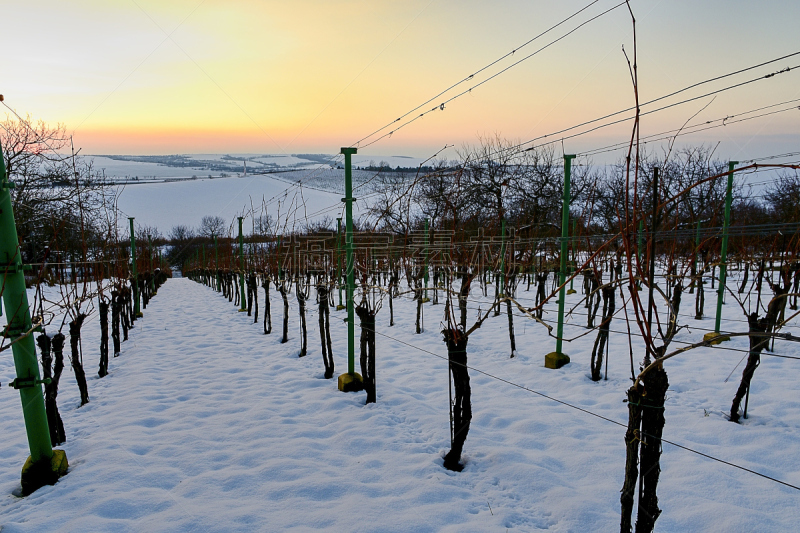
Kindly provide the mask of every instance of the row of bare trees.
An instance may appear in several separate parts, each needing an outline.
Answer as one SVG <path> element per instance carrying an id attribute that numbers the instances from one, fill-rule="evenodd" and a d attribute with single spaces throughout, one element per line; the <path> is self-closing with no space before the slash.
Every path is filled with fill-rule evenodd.
<path id="1" fill-rule="evenodd" d="M 432 227 L 442 229 L 492 227 L 505 219 L 511 226 L 559 229 L 563 188 L 563 161 L 553 148 L 548 146 L 520 152 L 515 143 L 496 136 L 483 139 L 476 145 L 462 147 L 457 160 L 435 162 L 432 170 L 424 173 L 384 172 L 377 177 L 377 199 L 358 226 L 402 234 L 421 227 L 426 217 Z M 657 153 L 640 153 L 638 162 L 639 176 L 636 189 L 626 186 L 626 165 L 624 161 L 610 165 L 594 165 L 590 159 L 579 158 L 573 167 L 569 202 L 571 217 L 578 219 L 581 232 L 600 233 L 616 232 L 622 221 L 633 216 L 633 194 L 639 205 L 650 205 L 653 193 L 652 180 L 653 168 L 660 168 L 660 178 L 657 192 L 659 199 L 681 196 L 679 201 L 666 205 L 660 216 L 677 228 L 689 227 L 700 221 L 707 225 L 721 225 L 721 207 L 725 200 L 727 162 L 716 158 L 712 147 L 701 145 Z M 778 171 L 768 175 L 769 183 L 761 187 L 750 185 L 754 180 L 738 176 L 734 183 L 732 225 L 766 224 L 777 219 L 783 222 L 800 222 L 800 175 L 795 171 Z M 691 186 L 691 194 L 681 194 Z"/>

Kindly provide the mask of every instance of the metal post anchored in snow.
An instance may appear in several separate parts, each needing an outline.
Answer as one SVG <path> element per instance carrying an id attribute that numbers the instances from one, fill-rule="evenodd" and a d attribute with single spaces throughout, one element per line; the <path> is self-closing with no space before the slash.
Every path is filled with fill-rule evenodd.
<path id="1" fill-rule="evenodd" d="M 721 318 L 721 312 L 726 284 L 728 235 L 730 220 L 732 197 L 732 191 L 734 168 L 738 163 L 737 161 L 729 161 L 729 170 L 728 174 L 723 229 L 719 270 L 719 277 L 715 326 L 714 332 L 704 335 L 704 340 L 713 340 L 715 344 L 730 340 L 730 337 L 720 334 Z"/>
<path id="2" fill-rule="evenodd" d="M 429 302 L 428 292 L 429 272 L 429 219 L 425 218 L 424 230 L 425 232 L 424 238 L 425 250 L 424 279 L 424 293 L 423 302 Z"/>
<path id="3" fill-rule="evenodd" d="M 560 273 L 559 284 L 561 288 L 559 292 L 558 317 L 556 351 L 549 353 L 545 356 L 545 367 L 556 369 L 570 362 L 570 358 L 562 352 L 563 323 L 566 292 L 566 286 L 565 288 L 569 231 L 569 210 L 570 194 L 571 162 L 575 155 L 564 155 L 564 183 L 562 217 L 562 231 L 560 257 Z"/>
<path id="4" fill-rule="evenodd" d="M 338 379 L 338 387 L 340 391 L 348 392 L 363 390 L 363 379 L 361 375 L 355 372 L 354 360 L 355 346 L 354 319 L 354 295 L 355 283 L 354 272 L 353 221 L 352 204 L 354 200 L 352 193 L 352 175 L 351 156 L 357 152 L 357 148 L 341 148 L 341 153 L 345 158 L 345 197 L 341 200 L 345 202 L 346 212 L 346 231 L 345 235 L 346 255 L 346 273 L 347 287 L 346 285 L 348 336 L 348 373 L 340 375 Z"/>
<path id="5" fill-rule="evenodd" d="M 245 290 L 245 282 L 244 277 L 245 275 L 243 247 L 243 236 L 242 229 L 243 217 L 238 217 L 239 235 L 239 247 L 240 271 L 239 275 L 240 287 L 240 307 L 239 312 L 246 312 L 246 308 L 245 301 L 246 297 Z"/>
<path id="6" fill-rule="evenodd" d="M 130 228 L 131 264 L 131 270 L 134 306 L 134 318 L 143 316 L 140 310 L 139 297 L 140 292 L 138 282 L 135 235 L 134 224 L 134 217 L 129 217 Z"/>
<path id="7" fill-rule="evenodd" d="M 32 333 L 34 329 L 30 315 L 18 238 L 9 190 L 15 186 L 8 180 L 2 150 L 0 146 L 0 264 L 2 276 L 2 297 L 8 324 L 3 334 L 10 339 L 17 378 L 9 384 L 19 390 L 30 452 L 30 456 L 22 468 L 22 492 L 27 495 L 45 484 L 54 484 L 58 478 L 66 473 L 68 466 L 65 452 L 52 449 L 40 375 Z"/>
<path id="8" fill-rule="evenodd" d="M 505 256 L 506 244 L 505 240 L 506 228 L 506 221 L 503 217 L 501 221 L 501 239 L 500 262 L 499 276 L 498 289 L 499 287 L 498 293 L 501 298 L 505 296 Z M 499 312 L 499 305 L 497 309 Z"/>
<path id="9" fill-rule="evenodd" d="M 573 275 L 577 264 L 576 261 L 576 254 L 575 250 L 576 246 L 576 241 L 575 237 L 577 233 L 577 219 L 573 219 L 573 229 L 571 243 L 571 256 L 572 262 L 570 266 L 570 273 Z M 567 292 L 568 295 L 575 294 L 576 292 L 573 285 L 574 279 L 574 275 L 570 280 L 570 286 Z"/>
<path id="10" fill-rule="evenodd" d="M 341 310 L 345 308 L 342 302 L 342 287 L 341 276 L 342 272 L 341 259 L 341 226 L 342 218 L 338 216 L 337 221 L 337 240 L 336 244 L 337 258 L 337 275 L 336 282 L 338 286 L 338 290 L 339 302 L 336 309 Z"/>

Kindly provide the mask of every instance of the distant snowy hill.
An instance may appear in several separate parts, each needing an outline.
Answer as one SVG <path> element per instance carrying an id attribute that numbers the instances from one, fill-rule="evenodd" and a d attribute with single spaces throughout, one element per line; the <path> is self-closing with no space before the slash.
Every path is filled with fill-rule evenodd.
<path id="1" fill-rule="evenodd" d="M 229 224 L 238 216 L 246 216 L 245 228 L 251 227 L 250 213 L 263 214 L 264 210 L 275 219 L 288 217 L 298 230 L 305 223 L 339 216 L 343 205 L 340 198 L 344 192 L 344 176 L 342 156 L 323 154 L 297 154 L 293 155 L 267 154 L 186 154 L 153 156 L 103 155 L 89 156 L 96 171 L 118 186 L 119 193 L 118 206 L 125 216 L 135 217 L 138 224 L 157 227 L 162 234 L 167 234 L 172 227 L 180 224 L 196 227 L 204 215 L 222 216 Z M 365 167 L 417 168 L 424 159 L 405 156 L 355 155 L 353 159 L 353 175 L 354 189 L 368 182 L 377 174 L 374 170 L 358 170 Z M 356 216 L 368 205 L 371 186 L 359 191 L 360 201 L 355 205 Z"/>
<path id="2" fill-rule="evenodd" d="M 93 160 L 93 165 L 96 170 L 108 178 L 116 180 L 136 180 L 143 181 L 156 179 L 197 178 L 212 176 L 219 177 L 223 174 L 255 174 L 279 171 L 326 169 L 343 167 L 342 157 L 335 154 L 296 154 L 292 155 L 274 154 L 181 154 L 179 155 L 93 155 L 88 157 Z M 367 167 L 416 168 L 425 160 L 408 156 L 390 156 L 356 155 L 352 159 L 353 168 Z"/>

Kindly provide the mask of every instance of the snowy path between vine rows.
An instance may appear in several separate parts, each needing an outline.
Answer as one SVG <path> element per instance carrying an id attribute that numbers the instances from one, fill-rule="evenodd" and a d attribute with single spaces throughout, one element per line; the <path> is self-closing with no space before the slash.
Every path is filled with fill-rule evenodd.
<path id="1" fill-rule="evenodd" d="M 377 317 L 377 404 L 364 406 L 365 393 L 338 393 L 335 380 L 324 380 L 315 305 L 308 310 L 309 356 L 298 360 L 299 330 L 295 300 L 291 298 L 290 341 L 280 345 L 280 296 L 272 290 L 273 333 L 269 336 L 217 292 L 186 279 L 171 279 L 159 290 L 103 380 L 96 377 L 98 327 L 96 316 L 84 326 L 83 349 L 91 402 L 80 409 L 75 380 L 67 365 L 60 387 L 59 405 L 66 429 L 70 472 L 54 486 L 40 489 L 26 499 L 17 497 L 20 470 L 28 453 L 18 393 L 5 386 L 14 376 L 10 350 L 0 354 L 0 421 L 3 443 L 0 449 L 0 523 L 2 532 L 101 531 L 613 531 L 619 528 L 619 500 L 625 457 L 623 428 L 471 370 L 473 418 L 463 457 L 467 465 L 461 474 L 444 470 L 441 459 L 449 447 L 448 380 L 446 361 L 386 336 L 446 357 L 439 330 L 443 307 L 425 304 L 425 333 L 414 335 L 414 304 L 406 299 L 395 300 L 395 326 L 390 328 L 386 304 Z M 670 361 L 664 438 L 800 486 L 800 360 L 764 357 L 753 381 L 748 419 L 740 426 L 725 420 L 743 365 L 724 381 L 745 353 L 704 347 Z M 799 491 L 665 444 L 662 460 L 657 531 L 791 531 L 800 521 Z M 543 357 L 555 344 L 542 327 L 516 316 L 518 355 L 510 360 L 506 314 L 491 319 L 469 339 L 469 365 L 625 424 L 628 415 L 623 393 L 629 385 L 630 363 L 622 318 L 613 321 L 608 380 L 594 383 L 587 377 L 594 332 L 564 346 L 573 362 L 558 371 L 543 368 Z M 331 314 L 336 375 L 346 371 L 346 330 L 343 310 Z M 714 320 L 682 319 L 694 329 L 681 331 L 678 340 L 697 341 Z M 742 314 L 735 304 L 726 304 L 724 328 L 743 332 Z M 564 331 L 568 337 L 587 331 L 578 312 Z M 775 353 L 800 356 L 796 343 L 778 341 Z M 487 300 L 475 289 L 472 316 Z M 746 337 L 726 343 L 731 348 L 746 349 Z M 639 361 L 642 347 L 632 345 Z M 534 297 L 520 288 L 520 298 Z"/>

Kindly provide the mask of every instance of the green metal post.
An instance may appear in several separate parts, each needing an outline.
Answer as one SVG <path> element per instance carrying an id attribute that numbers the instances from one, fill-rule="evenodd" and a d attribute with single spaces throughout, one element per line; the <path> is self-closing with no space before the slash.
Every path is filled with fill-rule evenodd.
<path id="1" fill-rule="evenodd" d="M 345 157 L 345 181 L 346 227 L 345 234 L 346 256 L 346 289 L 348 324 L 348 374 L 352 375 L 355 371 L 354 362 L 354 325 L 354 289 L 355 281 L 354 276 L 353 231 L 352 205 L 353 201 L 352 192 L 352 180 L 351 155 L 356 153 L 356 148 L 342 148 L 341 152 Z"/>
<path id="2" fill-rule="evenodd" d="M 561 287 L 559 295 L 559 311 L 557 331 L 557 337 L 556 352 L 562 354 L 563 320 L 565 301 L 565 287 L 568 245 L 569 231 L 569 212 L 571 169 L 571 162 L 575 155 L 564 155 L 565 169 L 562 215 L 562 233 L 560 259 L 560 276 L 559 283 Z"/>
<path id="3" fill-rule="evenodd" d="M 239 247 L 240 269 L 239 282 L 240 280 L 240 312 L 246 312 L 246 308 L 245 301 L 246 297 L 245 290 L 245 285 L 244 274 L 245 276 L 244 257 L 243 234 L 242 229 L 243 217 L 238 217 L 239 235 Z"/>
<path id="4" fill-rule="evenodd" d="M 425 232 L 424 238 L 425 250 L 424 280 L 424 288 L 425 286 L 423 301 L 429 301 L 428 294 L 429 270 L 429 219 L 425 218 L 424 230 Z"/>
<path id="5" fill-rule="evenodd" d="M 730 222 L 730 218 L 732 199 L 732 191 L 734 168 L 738 163 L 737 161 L 730 161 L 727 185 L 725 209 L 723 227 L 723 231 L 718 289 L 717 308 L 714 333 L 720 334 L 721 316 L 721 311 L 726 283 L 727 265 L 728 230 Z"/>
<path id="6" fill-rule="evenodd" d="M 340 310 L 344 308 L 342 301 L 342 287 L 343 287 L 341 279 L 342 271 L 342 267 L 341 263 L 342 259 L 341 255 L 341 226 L 342 218 L 338 216 L 337 221 L 337 279 L 339 302 L 336 310 Z"/>
<path id="7" fill-rule="evenodd" d="M 8 326 L 5 333 L 10 339 L 17 378 L 11 385 L 19 389 L 30 452 L 30 461 L 36 465 L 52 459 L 53 455 L 33 335 L 28 334 L 32 328 L 18 238 L 9 189 L 14 187 L 9 183 L 1 147 L 0 148 L 0 258 L 3 281 L 2 299 L 7 315 Z"/>
<path id="8" fill-rule="evenodd" d="M 346 208 L 346 231 L 345 235 L 346 255 L 346 274 L 347 284 L 346 289 L 348 325 L 348 373 L 339 377 L 339 390 L 346 391 L 362 390 L 363 386 L 361 376 L 355 373 L 354 357 L 355 349 L 355 334 L 354 291 L 355 287 L 354 266 L 353 217 L 352 206 L 354 199 L 352 195 L 352 173 L 351 156 L 357 152 L 357 148 L 342 148 L 341 152 L 345 159 L 345 198 L 343 198 Z"/>
<path id="9" fill-rule="evenodd" d="M 576 265 L 575 240 L 575 236 L 577 232 L 577 228 L 576 227 L 577 223 L 577 219 L 573 219 L 573 229 L 571 243 L 572 259 L 572 263 L 570 266 L 570 274 L 574 274 L 575 269 Z M 576 292 L 573 287 L 574 281 L 574 275 L 570 280 L 570 287 L 566 294 L 573 294 Z"/>
<path id="10" fill-rule="evenodd" d="M 506 220 L 502 218 L 501 223 L 501 242 L 500 261 L 500 265 L 498 293 L 500 297 L 505 296 L 504 289 L 505 291 L 505 244 L 506 224 Z"/>
<path id="11" fill-rule="evenodd" d="M 143 316 L 140 310 L 139 295 L 140 294 L 138 282 L 137 264 L 136 255 L 136 246 L 134 224 L 134 217 L 129 217 L 130 229 L 131 265 L 131 270 L 133 290 L 134 308 L 134 317 L 139 317 Z"/>
<path id="12" fill-rule="evenodd" d="M 560 257 L 560 276 L 559 281 L 560 289 L 559 294 L 556 350 L 545 357 L 545 366 L 549 368 L 558 368 L 569 362 L 569 357 L 562 352 L 563 323 L 566 292 L 565 282 L 566 278 L 567 261 L 569 230 L 569 206 L 570 198 L 571 162 L 575 155 L 568 155 L 564 154 L 564 183 L 562 217 L 562 231 Z"/>

